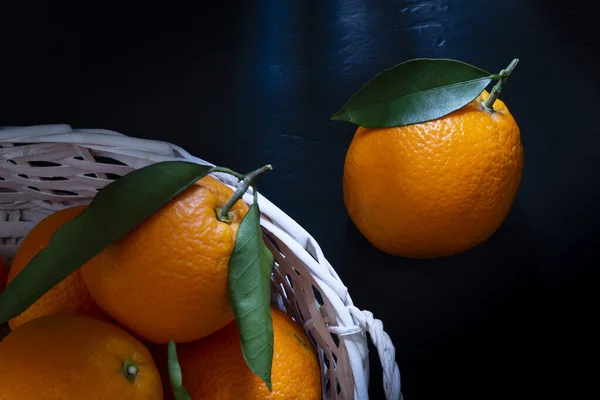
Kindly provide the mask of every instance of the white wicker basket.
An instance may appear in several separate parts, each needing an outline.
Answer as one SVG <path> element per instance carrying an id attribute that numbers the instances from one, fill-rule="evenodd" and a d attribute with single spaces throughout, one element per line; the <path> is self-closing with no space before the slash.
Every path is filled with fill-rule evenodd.
<path id="1" fill-rule="evenodd" d="M 179 147 L 169 143 L 128 137 L 114 131 L 85 129 L 73 130 L 69 125 L 42 125 L 25 127 L 0 127 L 0 254 L 10 260 L 14 255 L 21 240 L 36 223 L 53 211 L 77 204 L 89 203 L 99 189 L 117 177 L 149 164 L 169 160 L 185 160 L 201 164 L 213 165 L 191 155 Z M 367 333 L 377 349 L 383 369 L 383 383 L 387 399 L 401 399 L 399 370 L 395 360 L 395 349 L 381 322 L 370 313 L 354 306 L 346 288 L 335 271 L 325 258 L 319 246 L 307 232 L 287 215 L 264 197 L 259 195 L 262 229 L 276 261 L 272 279 L 272 303 L 303 324 L 318 351 L 322 370 L 323 399 L 368 399 L 369 369 Z M 236 178 L 223 174 L 213 175 L 232 187 L 237 184 Z M 247 194 L 244 200 L 249 203 L 253 202 L 251 194 Z"/>

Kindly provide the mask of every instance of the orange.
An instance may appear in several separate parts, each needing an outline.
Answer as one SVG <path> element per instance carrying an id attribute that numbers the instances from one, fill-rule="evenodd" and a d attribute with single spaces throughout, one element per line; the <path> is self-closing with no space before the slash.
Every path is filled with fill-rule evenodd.
<path id="1" fill-rule="evenodd" d="M 63 314 L 54 314 L 38 318 L 25 324 L 7 336 L 0 344 L 0 400 L 64 400 L 71 399 L 102 400 L 106 399 L 147 400 L 159 400 L 163 398 L 161 380 L 157 369 L 148 350 L 138 340 L 116 325 L 87 316 Z"/>
<path id="2" fill-rule="evenodd" d="M 447 116 L 428 122 L 398 127 L 376 129 L 358 128 L 346 155 L 343 179 L 344 200 L 348 214 L 353 222 L 370 243 L 383 252 L 411 258 L 429 258 L 453 255 L 468 250 L 487 240 L 500 226 L 512 205 L 522 176 L 523 152 L 518 125 L 503 102 L 496 99 L 493 112 L 486 111 L 481 103 L 490 95 L 485 90 L 476 100 Z"/>
<path id="3" fill-rule="evenodd" d="M 272 368 L 272 392 L 270 393 L 264 382 L 249 369 L 243 357 L 239 335 L 236 324 L 232 323 L 223 329 L 201 340 L 178 345 L 177 349 L 184 385 L 194 400 L 208 399 L 215 400 L 314 400 L 321 399 L 321 384 L 318 358 L 305 333 L 291 318 L 278 310 L 272 309 L 274 336 L 274 352 Z M 168 399 L 173 398 L 169 387 L 165 387 L 165 392 Z M 163 363 L 167 352 L 163 345 L 161 352 Z"/>
<path id="4" fill-rule="evenodd" d="M 234 246 L 238 227 L 249 207 L 240 200 L 235 204 L 230 213 L 232 221 L 227 223 L 216 219 L 217 209 L 224 206 L 233 193 L 231 189 L 208 175 L 186 190 L 130 232 L 82 267 L 84 279 L 93 297 L 104 310 L 123 326 L 144 340 L 156 343 L 166 343 L 171 339 L 177 342 L 192 341 L 212 333 L 234 320 L 228 297 L 228 262 Z"/>
<path id="5" fill-rule="evenodd" d="M 81 277 L 81 273 L 77 270 L 47 292 L 21 314 L 9 321 L 9 325 L 13 330 L 34 318 L 58 312 L 84 314 L 98 316 L 102 314 L 90 295 Z M 62 225 L 76 216 L 83 210 L 86 206 L 75 206 L 55 212 L 41 220 L 25 237 L 19 247 L 12 263 L 8 277 L 9 284 L 34 256 L 47 246 L 52 236 Z"/>

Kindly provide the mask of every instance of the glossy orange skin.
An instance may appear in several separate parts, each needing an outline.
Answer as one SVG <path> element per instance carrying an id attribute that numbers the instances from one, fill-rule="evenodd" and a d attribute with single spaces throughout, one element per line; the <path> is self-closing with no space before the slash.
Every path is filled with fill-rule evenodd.
<path id="1" fill-rule="evenodd" d="M 89 315 L 99 317 L 104 315 L 93 300 L 82 279 L 80 270 L 77 270 L 47 292 L 19 316 L 9 320 L 10 329 L 15 329 L 34 318 L 41 316 L 60 312 Z M 55 212 L 41 220 L 25 237 L 19 247 L 11 266 L 8 278 L 8 284 L 18 275 L 34 256 L 47 246 L 53 234 L 65 223 L 79 214 L 87 206 L 75 206 Z"/>
<path id="2" fill-rule="evenodd" d="M 148 350 L 138 340 L 116 325 L 87 316 L 63 314 L 52 314 L 30 321 L 8 335 L 0 344 L 0 400 L 76 400 L 80 399 L 93 400 L 161 400 L 163 396 L 160 376 Z M 137 368 L 137 376 L 129 381 L 122 372 L 125 361 L 131 361 Z"/>
<path id="3" fill-rule="evenodd" d="M 238 201 L 229 213 L 233 221 L 227 223 L 219 221 L 216 216 L 217 208 L 223 207 L 233 193 L 231 189 L 212 177 L 205 177 L 179 195 L 153 215 L 82 267 L 83 277 L 93 297 L 105 312 L 138 337 L 153 343 L 184 342 L 195 340 L 210 334 L 230 323 L 234 318 L 229 302 L 227 287 L 228 281 L 228 262 L 234 246 L 238 227 L 248 209 L 245 203 Z"/>
<path id="4" fill-rule="evenodd" d="M 272 392 L 269 392 L 264 382 L 249 370 L 243 357 L 239 335 L 236 324 L 232 323 L 221 330 L 201 340 L 177 345 L 178 357 L 182 371 L 183 383 L 193 400 L 321 400 L 320 370 L 317 355 L 303 330 L 289 317 L 275 309 L 271 310 L 274 332 L 274 352 L 272 368 Z M 157 362 L 164 364 L 158 368 L 165 372 L 166 346 L 162 346 Z M 173 399 L 172 391 L 165 383 L 165 399 Z"/>
<path id="5" fill-rule="evenodd" d="M 503 102 L 496 99 L 493 112 L 486 111 L 481 103 L 490 95 L 485 92 L 470 104 L 440 119 L 423 123 L 383 129 L 358 128 L 346 155 L 343 180 L 344 200 L 349 216 L 362 234 L 376 247 L 385 253 L 412 258 L 432 258 L 452 255 L 471 249 L 489 238 L 501 225 L 512 205 L 521 180 L 523 164 L 523 152 L 518 125 Z"/>

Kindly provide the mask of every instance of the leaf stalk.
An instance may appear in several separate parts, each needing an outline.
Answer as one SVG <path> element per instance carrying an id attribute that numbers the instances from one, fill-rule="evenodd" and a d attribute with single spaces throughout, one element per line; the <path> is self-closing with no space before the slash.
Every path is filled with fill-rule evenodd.
<path id="1" fill-rule="evenodd" d="M 508 79 L 517 65 L 520 59 L 514 58 L 507 68 L 501 71 L 499 75 L 500 78 L 496 85 L 492 89 L 490 95 L 483 104 L 483 107 L 489 112 L 494 112 L 493 106 L 498 97 L 506 84 Z"/>
<path id="2" fill-rule="evenodd" d="M 220 221 L 225 222 L 231 222 L 231 218 L 229 213 L 238 200 L 244 195 L 257 177 L 267 171 L 272 170 L 272 166 L 268 164 L 260 168 L 245 175 L 238 177 L 241 178 L 241 183 L 231 197 L 226 203 L 223 207 L 217 210 L 217 217 Z"/>

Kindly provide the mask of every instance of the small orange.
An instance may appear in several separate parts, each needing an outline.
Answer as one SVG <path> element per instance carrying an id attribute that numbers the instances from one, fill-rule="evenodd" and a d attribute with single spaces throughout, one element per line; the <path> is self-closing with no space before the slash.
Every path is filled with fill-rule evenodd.
<path id="1" fill-rule="evenodd" d="M 82 267 L 83 277 L 93 297 L 104 311 L 129 330 L 145 340 L 153 343 L 182 342 L 195 340 L 212 333 L 230 323 L 234 317 L 229 303 L 228 290 L 228 262 L 234 247 L 238 226 L 249 208 L 240 199 L 230 211 L 231 222 L 221 222 L 217 217 L 217 209 L 224 206 L 234 193 L 231 189 L 214 178 L 207 176 L 186 190 L 115 243 L 104 250 Z"/>
<path id="2" fill-rule="evenodd" d="M 265 383 L 249 369 L 243 357 L 238 329 L 235 322 L 208 337 L 194 342 L 177 345 L 177 352 L 182 372 L 183 384 L 194 400 L 206 399 L 217 400 L 314 400 L 321 399 L 321 384 L 318 358 L 305 333 L 291 318 L 276 309 L 272 309 L 274 336 L 274 351 L 272 369 L 272 392 L 270 393 Z M 166 348 L 161 346 L 162 357 L 157 357 L 157 363 L 165 359 Z M 166 398 L 172 399 L 169 388 L 165 388 Z"/>
<path id="3" fill-rule="evenodd" d="M 83 314 L 95 316 L 101 316 L 102 312 L 92 299 L 84 283 L 79 270 L 77 270 L 47 292 L 25 311 L 9 321 L 9 326 L 14 329 L 37 317 L 59 312 Z M 55 212 L 46 217 L 37 224 L 33 228 L 22 241 L 13 260 L 8 277 L 9 284 L 28 263 L 36 255 L 47 246 L 53 234 L 65 223 L 79 214 L 87 206 L 74 206 Z"/>
<path id="4" fill-rule="evenodd" d="M 482 104 L 490 96 L 486 90 L 477 99 L 462 108 L 436 120 L 406 126 L 377 129 L 358 128 L 346 155 L 343 180 L 344 201 L 350 217 L 359 230 L 375 247 L 390 254 L 414 258 L 428 258 L 452 255 L 472 248 L 489 238 L 503 222 L 512 204 L 521 180 L 523 164 L 523 152 L 518 125 L 502 100 L 496 100 L 491 113 Z"/>
<path id="5" fill-rule="evenodd" d="M 54 314 L 37 318 L 25 324 L 8 335 L 0 344 L 0 400 L 61 400 L 68 399 L 105 400 L 159 400 L 163 398 L 161 380 L 157 369 L 148 350 L 138 340 L 116 325 L 87 316 L 63 314 Z"/>

